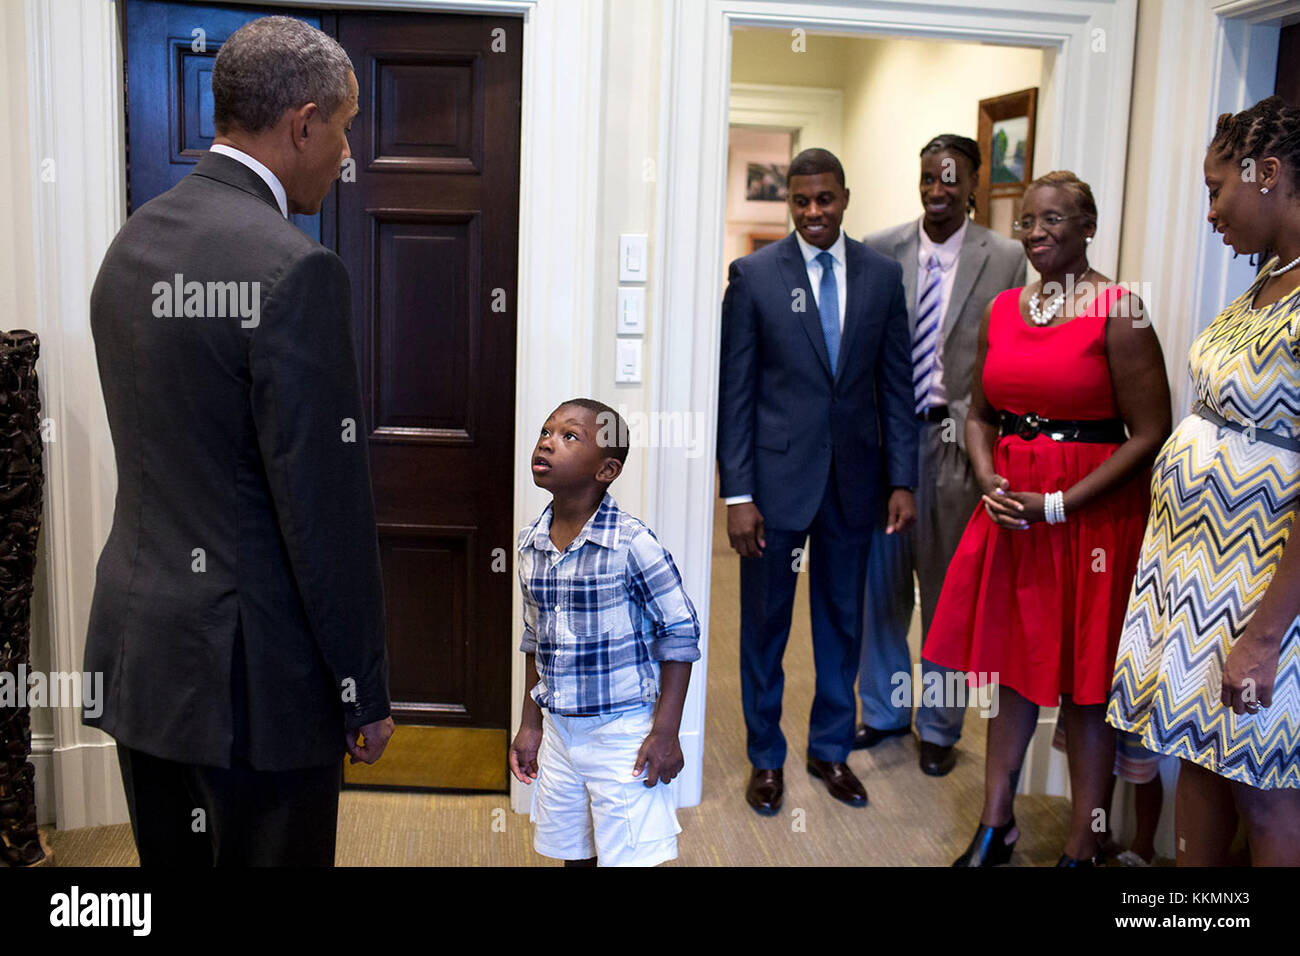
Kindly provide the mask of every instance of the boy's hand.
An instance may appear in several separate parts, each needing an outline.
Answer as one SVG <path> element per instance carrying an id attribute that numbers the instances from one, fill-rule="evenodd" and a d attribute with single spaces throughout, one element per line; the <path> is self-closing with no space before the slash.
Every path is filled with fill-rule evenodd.
<path id="1" fill-rule="evenodd" d="M 634 767 L 634 776 L 640 776 L 643 770 L 647 772 L 645 785 L 650 788 L 660 782 L 667 784 L 680 773 L 684 766 L 684 759 L 677 734 L 665 734 L 651 731 L 641 745 Z"/>
<path id="2" fill-rule="evenodd" d="M 518 732 L 509 750 L 509 767 L 519 781 L 529 785 L 538 775 L 537 757 L 542 736 L 542 729 L 523 726 Z"/>

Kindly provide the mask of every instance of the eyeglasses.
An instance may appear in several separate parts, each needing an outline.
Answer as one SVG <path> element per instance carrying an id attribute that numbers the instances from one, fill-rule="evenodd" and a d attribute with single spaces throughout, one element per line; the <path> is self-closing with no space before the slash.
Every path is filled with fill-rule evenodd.
<path id="1" fill-rule="evenodd" d="M 1076 215 L 1064 216 L 1050 213 L 1045 215 L 1039 220 L 1046 229 L 1054 229 L 1064 221 L 1081 217 Z M 1036 220 L 1032 214 L 1012 221 L 1012 227 L 1015 232 L 1022 232 L 1026 233 L 1033 230 Z"/>

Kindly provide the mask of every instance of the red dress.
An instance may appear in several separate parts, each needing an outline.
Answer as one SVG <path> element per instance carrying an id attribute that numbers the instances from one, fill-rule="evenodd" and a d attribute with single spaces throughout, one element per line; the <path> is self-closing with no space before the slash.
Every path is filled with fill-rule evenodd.
<path id="1" fill-rule="evenodd" d="M 1104 704 L 1110 691 L 1119 638 L 1148 514 L 1150 471 L 1145 468 L 1055 525 L 1037 521 L 1022 530 L 997 527 L 980 504 L 968 523 L 948 570 L 922 655 L 929 661 L 970 674 L 973 685 L 995 680 L 1041 706 L 1056 706 L 1063 692 L 1079 704 Z M 1021 289 L 1006 290 L 995 299 L 991 312 L 982 385 L 987 400 L 994 409 L 1057 419 L 1105 419 L 1118 417 L 1105 349 L 1105 326 L 1112 303 L 1124 290 L 1111 286 L 1098 295 L 1088 312 L 1058 326 L 1032 327 L 1022 318 L 1017 304 Z M 1009 482 L 1009 490 L 1044 493 L 1065 490 L 1086 476 L 1114 452 L 1118 444 L 1054 440 L 1041 433 L 1028 441 L 1014 434 L 995 440 L 994 470 Z"/>

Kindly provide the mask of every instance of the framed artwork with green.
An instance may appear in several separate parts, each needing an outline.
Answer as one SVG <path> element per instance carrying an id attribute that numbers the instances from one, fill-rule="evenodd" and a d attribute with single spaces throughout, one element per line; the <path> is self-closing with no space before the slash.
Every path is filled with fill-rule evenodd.
<path id="1" fill-rule="evenodd" d="M 976 222 L 1010 236 L 1010 222 L 1015 218 L 1026 186 L 1032 180 L 1036 114 L 1037 88 L 1030 88 L 979 101 L 978 140 L 982 158 L 976 194 Z"/>

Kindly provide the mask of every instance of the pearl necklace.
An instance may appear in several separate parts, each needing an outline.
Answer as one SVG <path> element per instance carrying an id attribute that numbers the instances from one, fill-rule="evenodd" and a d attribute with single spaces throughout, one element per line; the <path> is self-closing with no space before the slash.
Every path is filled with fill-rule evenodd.
<path id="1" fill-rule="evenodd" d="M 1039 294 L 1036 290 L 1029 299 L 1029 308 L 1031 320 L 1037 325 L 1044 326 L 1050 323 L 1060 311 L 1063 306 L 1065 299 L 1064 292 L 1059 293 L 1050 301 L 1045 309 L 1040 309 L 1040 301 Z"/>
<path id="2" fill-rule="evenodd" d="M 1276 277 L 1282 275 L 1296 266 L 1300 263 L 1300 255 L 1286 265 L 1275 269 L 1270 270 L 1270 277 Z"/>

